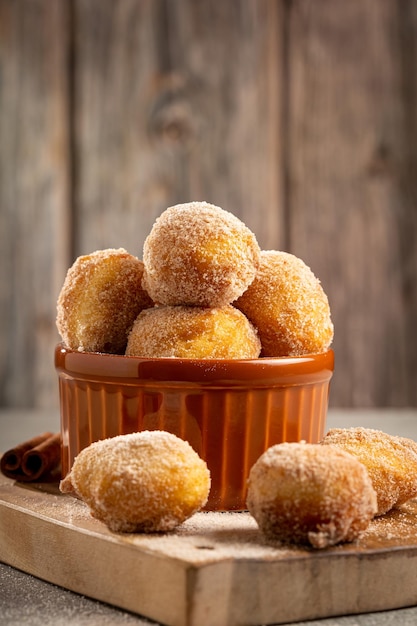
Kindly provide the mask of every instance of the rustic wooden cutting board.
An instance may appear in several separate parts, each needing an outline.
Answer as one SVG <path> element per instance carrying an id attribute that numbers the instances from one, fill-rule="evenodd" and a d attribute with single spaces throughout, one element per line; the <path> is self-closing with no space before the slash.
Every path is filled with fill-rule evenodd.
<path id="1" fill-rule="evenodd" d="M 91 518 L 85 505 L 77 500 L 60 494 L 56 484 L 23 485 L 0 476 L 0 560 L 19 569 L 71 590 L 137 613 L 171 626 L 229 626 L 279 623 L 337 615 L 389 609 L 417 604 L 417 501 L 410 502 L 400 510 L 373 522 L 359 542 L 323 551 L 286 548 L 265 542 L 249 513 L 199 513 L 173 533 L 158 535 L 113 534 L 101 523 Z"/>

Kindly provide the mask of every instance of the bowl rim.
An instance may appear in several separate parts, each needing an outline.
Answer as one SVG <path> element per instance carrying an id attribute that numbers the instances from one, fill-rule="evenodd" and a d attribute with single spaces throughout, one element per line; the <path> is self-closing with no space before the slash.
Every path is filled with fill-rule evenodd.
<path id="1" fill-rule="evenodd" d="M 60 377 L 111 382 L 117 384 L 160 383 L 176 385 L 181 384 L 189 384 L 231 386 L 268 386 L 298 384 L 306 384 L 330 380 L 334 369 L 334 349 L 321 353 L 287 357 L 262 357 L 255 359 L 183 359 L 172 357 L 151 358 L 92 352 L 82 352 L 68 348 L 63 341 L 55 346 L 55 367 Z"/>

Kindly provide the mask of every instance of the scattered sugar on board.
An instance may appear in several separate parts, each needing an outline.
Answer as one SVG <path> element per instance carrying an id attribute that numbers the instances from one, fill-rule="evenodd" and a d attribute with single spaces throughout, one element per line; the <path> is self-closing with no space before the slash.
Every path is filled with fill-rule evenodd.
<path id="1" fill-rule="evenodd" d="M 417 544 L 417 501 L 413 500 L 399 507 L 394 509 L 382 516 L 374 519 L 371 524 L 362 536 L 362 541 L 366 543 L 379 544 L 384 547 L 388 544 L 397 545 L 407 544 L 408 545 Z"/>
<path id="2" fill-rule="evenodd" d="M 47 486 L 48 493 L 44 492 L 45 485 L 40 485 L 39 489 L 23 487 L 19 487 L 18 503 L 21 507 L 62 523 L 66 523 L 82 531 L 92 532 L 103 539 L 136 546 L 143 550 L 195 563 L 206 563 L 231 558 L 241 559 L 250 558 L 273 559 L 297 557 L 310 553 L 314 549 L 287 546 L 265 539 L 259 531 L 255 521 L 248 512 L 237 513 L 203 512 L 197 513 L 172 532 L 157 534 L 131 534 L 113 533 L 102 523 L 92 518 L 86 504 L 70 496 L 59 494 L 57 487 Z M 342 544 L 330 549 L 339 552 L 366 552 L 372 550 L 417 546 L 417 501 L 413 500 L 379 518 L 374 519 L 358 541 L 351 544 Z M 5 500 L 9 491 L 12 501 L 16 501 L 17 486 L 11 481 L 1 486 Z"/>
<path id="3" fill-rule="evenodd" d="M 201 512 L 194 515 L 171 533 L 146 535 L 133 534 L 125 535 L 122 539 L 139 547 L 193 563 L 208 563 L 231 558 L 235 559 L 246 558 L 272 559 L 292 552 L 291 548 L 266 542 L 259 530 L 255 521 L 248 512 Z"/>

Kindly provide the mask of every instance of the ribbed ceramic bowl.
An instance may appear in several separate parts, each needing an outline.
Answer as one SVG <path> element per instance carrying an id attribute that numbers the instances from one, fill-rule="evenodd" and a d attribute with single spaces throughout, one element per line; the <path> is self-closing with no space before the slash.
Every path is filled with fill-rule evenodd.
<path id="1" fill-rule="evenodd" d="M 186 440 L 207 463 L 211 473 L 212 485 L 206 510 L 242 510 L 246 508 L 246 483 L 251 466 L 269 446 L 285 441 L 317 442 L 324 434 L 328 402 L 329 384 L 333 372 L 334 358 L 332 349 L 326 353 L 287 358 L 264 358 L 253 360 L 200 360 L 165 358 L 152 359 L 73 351 L 58 343 L 55 352 L 55 364 L 59 377 L 62 439 L 62 463 L 64 475 L 69 471 L 76 455 L 84 448 L 96 440 L 137 431 L 156 429 L 169 431 Z"/>

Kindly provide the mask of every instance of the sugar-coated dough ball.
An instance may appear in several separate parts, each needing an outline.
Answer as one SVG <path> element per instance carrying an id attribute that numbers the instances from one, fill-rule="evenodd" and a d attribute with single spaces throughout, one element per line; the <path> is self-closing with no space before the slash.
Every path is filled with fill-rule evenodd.
<path id="1" fill-rule="evenodd" d="M 230 305 L 218 308 L 176 306 L 156 307 L 143 311 L 136 320 L 130 333 L 126 350 L 127 356 L 192 358 L 195 359 L 245 359 L 258 358 L 260 351 L 260 342 L 256 332 L 252 325 L 242 313 Z"/>
<path id="2" fill-rule="evenodd" d="M 255 279 L 245 292 L 234 304 L 238 308 L 247 316 L 258 330 L 262 346 L 262 357 L 296 356 L 312 353 L 319 353 L 327 351 L 333 339 L 333 328 L 328 300 L 320 283 L 311 270 L 302 260 L 291 254 L 280 251 L 262 251 L 260 266 Z"/>
<path id="3" fill-rule="evenodd" d="M 64 343 L 71 349 L 90 352 L 123 353 L 127 342 L 127 336 L 136 317 L 144 308 L 153 306 L 153 302 L 141 286 L 143 275 L 143 262 L 122 249 L 104 249 L 88 255 L 78 257 L 68 271 L 57 302 L 57 327 Z"/>
<path id="4" fill-rule="evenodd" d="M 143 285 L 155 303 L 167 305 L 186 305 L 219 307 L 230 303 L 242 294 L 254 278 L 259 262 L 260 250 L 254 234 L 234 215 L 216 206 L 203 202 L 191 202 L 171 207 L 164 211 L 155 222 L 153 227 L 144 244 L 143 259 L 145 267 Z"/>
<path id="5" fill-rule="evenodd" d="M 358 427 L 346 429 L 330 429 L 320 444 L 335 446 L 344 450 L 355 456 L 367 469 L 377 494 L 378 504 L 377 515 L 381 515 L 413 498 L 417 496 L 417 443 L 411 439 L 390 435 L 379 430 Z"/>
<path id="6" fill-rule="evenodd" d="M 323 548 L 342 542 L 353 541 L 364 531 L 377 511 L 376 495 L 370 478 L 364 465 L 347 452 L 333 447 L 302 443 L 282 443 L 271 447 L 261 456 L 252 468 L 249 475 L 247 505 L 251 513 L 266 536 L 288 543 L 309 544 L 316 548 Z"/>
<path id="7" fill-rule="evenodd" d="M 210 474 L 206 464 L 187 442 L 170 433 L 156 430 L 118 436 L 93 443 L 78 454 L 70 472 L 60 485 L 61 492 L 74 494 L 84 500 L 90 508 L 93 516 L 103 522 L 112 530 L 118 532 L 159 532 L 172 530 L 206 504 L 210 488 Z"/>

